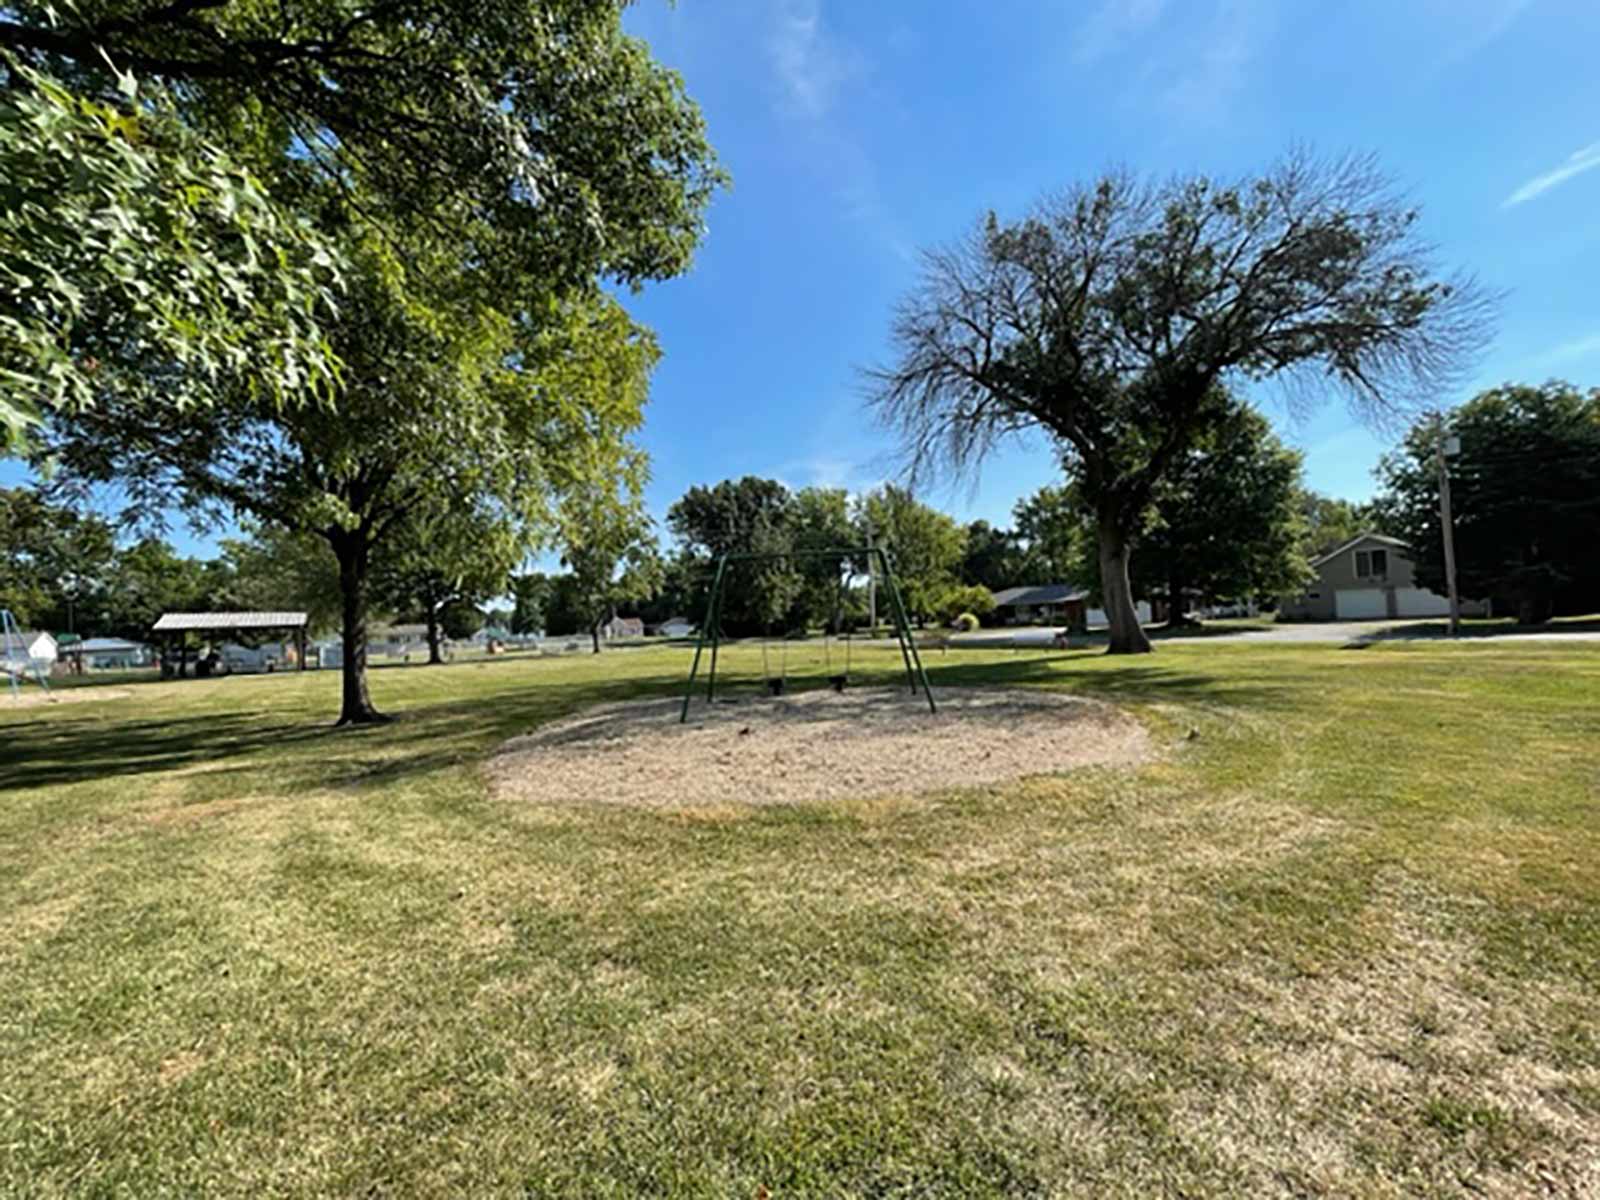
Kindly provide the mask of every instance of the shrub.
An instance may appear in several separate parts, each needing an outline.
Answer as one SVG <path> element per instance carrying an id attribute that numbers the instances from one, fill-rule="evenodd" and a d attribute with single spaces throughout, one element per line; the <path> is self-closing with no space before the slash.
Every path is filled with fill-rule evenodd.
<path id="1" fill-rule="evenodd" d="M 995 606 L 993 595 L 988 589 L 981 586 L 958 586 L 950 588 L 941 595 L 937 610 L 938 617 L 954 625 L 963 618 L 971 616 L 976 623 L 983 617 L 993 613 Z"/>

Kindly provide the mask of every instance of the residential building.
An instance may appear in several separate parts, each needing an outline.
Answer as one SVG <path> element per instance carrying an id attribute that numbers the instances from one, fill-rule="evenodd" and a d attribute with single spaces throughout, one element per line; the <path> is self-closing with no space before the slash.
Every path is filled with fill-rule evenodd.
<path id="1" fill-rule="evenodd" d="M 1405 541 L 1371 532 L 1361 534 L 1310 563 L 1317 577 L 1301 594 L 1284 599 L 1279 610 L 1280 619 L 1308 621 L 1363 620 L 1440 617 L 1449 615 L 1449 598 L 1418 586 Z M 1487 616 L 1488 605 L 1481 601 L 1463 601 L 1462 610 L 1465 615 Z"/>
<path id="2" fill-rule="evenodd" d="M 995 604 L 995 621 L 1000 624 L 1019 625 L 1053 624 L 1083 629 L 1090 622 L 1087 607 L 1088 594 L 1085 590 L 1069 584 L 1049 584 L 1009 588 L 994 594 Z"/>

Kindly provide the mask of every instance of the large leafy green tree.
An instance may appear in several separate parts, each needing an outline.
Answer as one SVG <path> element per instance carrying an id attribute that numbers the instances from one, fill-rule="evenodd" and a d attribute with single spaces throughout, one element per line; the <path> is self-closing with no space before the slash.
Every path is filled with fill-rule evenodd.
<path id="1" fill-rule="evenodd" d="M 563 487 L 582 476 L 587 463 L 608 461 L 595 448 L 625 440 L 643 419 L 636 399 L 595 387 L 606 375 L 596 363 L 636 353 L 642 337 L 618 306 L 603 298 L 567 303 L 533 327 L 468 301 L 445 312 L 416 304 L 405 285 L 409 274 L 381 247 L 367 245 L 352 255 L 351 298 L 331 332 L 347 376 L 338 410 L 315 406 L 281 408 L 242 385 L 212 407 L 183 415 L 161 407 L 94 409 L 56 426 L 50 446 L 66 482 L 119 481 L 133 503 L 153 507 L 180 502 L 198 513 L 243 515 L 323 538 L 338 561 L 344 672 L 341 724 L 382 720 L 369 697 L 365 664 L 373 556 L 421 516 L 441 516 L 466 505 L 492 508 L 528 547 L 554 533 L 553 507 Z"/>
<path id="2" fill-rule="evenodd" d="M 114 532 L 105 521 L 50 502 L 33 488 L 0 489 L 0 609 L 9 609 L 19 623 L 67 633 L 93 627 L 103 612 L 115 575 L 116 549 Z"/>
<path id="3" fill-rule="evenodd" d="M 917 500 L 907 488 L 889 484 L 867 495 L 861 501 L 860 521 L 872 527 L 873 543 L 888 552 L 910 617 L 920 623 L 937 618 L 942 598 L 956 582 L 966 549 L 965 528 L 948 515 Z"/>
<path id="4" fill-rule="evenodd" d="M 233 576 L 225 560 L 203 560 L 179 555 L 166 541 L 154 536 L 141 539 L 117 554 L 113 577 L 105 591 L 103 610 L 97 615 L 96 627 L 102 632 L 134 640 L 147 639 L 155 622 L 163 612 L 205 611 L 226 608 Z"/>
<path id="5" fill-rule="evenodd" d="M 1013 510 L 1016 535 L 1021 547 L 1022 557 L 1019 582 L 1023 584 L 1085 584 L 1086 563 L 1092 556 L 1092 528 L 1085 526 L 1083 507 L 1075 488 L 1070 486 L 1047 486 L 1017 502 Z"/>
<path id="6" fill-rule="evenodd" d="M 445 636 L 457 637 L 464 619 L 481 604 L 503 593 L 527 545 L 521 528 L 509 513 L 479 499 L 476 505 L 461 504 L 433 513 L 423 508 L 413 512 L 395 532 L 373 564 L 374 599 L 382 607 L 425 625 L 430 665 L 443 663 L 442 643 Z"/>
<path id="7" fill-rule="evenodd" d="M 902 305 L 894 323 L 895 361 L 874 374 L 879 416 L 900 433 L 913 470 L 974 468 L 1001 441 L 1033 430 L 1045 434 L 1092 508 L 1113 653 L 1148 652 L 1151 646 L 1137 619 L 1128 572 L 1133 543 L 1160 484 L 1202 435 L 1227 417 L 1216 386 L 1240 379 L 1283 378 L 1341 387 L 1362 417 L 1389 415 L 1435 394 L 1481 343 L 1490 304 L 1469 278 L 1440 278 L 1416 228 L 1418 214 L 1365 159 L 1322 162 L 1300 153 L 1261 175 L 1229 185 L 1202 176 L 1153 184 L 1119 174 L 1065 190 L 1013 223 L 991 214 L 964 243 L 926 255 L 923 279 Z"/>
<path id="8" fill-rule="evenodd" d="M 510 624 L 510 633 L 521 636 L 545 632 L 549 627 L 549 616 L 554 584 L 550 576 L 542 573 L 525 573 L 514 576 L 511 581 L 511 592 L 514 603 Z"/>
<path id="9" fill-rule="evenodd" d="M 475 269 L 445 284 L 452 296 L 469 284 L 484 301 L 521 313 L 603 275 L 632 284 L 681 272 L 699 239 L 706 202 L 722 178 L 680 80 L 621 30 L 622 0 L 19 0 L 0 9 L 0 281 L 16 284 L 0 291 L 0 368 L 9 387 L 3 416 L 15 424 L 43 405 L 78 407 L 113 396 L 153 403 L 205 403 L 212 386 L 243 375 L 293 403 L 332 376 L 316 326 L 324 316 L 329 242 L 320 227 L 331 188 L 345 199 L 336 211 L 409 257 L 443 246 L 462 248 Z"/>
<path id="10" fill-rule="evenodd" d="M 668 527 L 697 565 L 702 583 L 696 594 L 695 615 L 703 613 L 715 563 L 726 553 L 750 553 L 786 556 L 793 550 L 793 496 L 788 489 L 776 481 L 747 476 L 737 480 L 724 480 L 711 487 L 698 485 L 690 488 L 668 511 Z M 724 584 L 721 624 L 724 631 L 737 634 L 761 632 L 781 625 L 802 588 L 793 558 L 778 557 L 768 561 L 733 563 Z"/>
<path id="11" fill-rule="evenodd" d="M 1301 456 L 1280 441 L 1265 418 L 1242 402 L 1231 401 L 1228 417 L 1206 432 L 1176 462 L 1156 490 L 1137 538 L 1129 579 L 1136 597 L 1165 596 L 1171 623 L 1182 623 L 1193 593 L 1214 600 L 1278 596 L 1297 591 L 1309 578 L 1305 547 L 1307 532 L 1301 508 Z M 1098 592 L 1097 557 L 1085 554 L 1080 580 Z M 1092 537 L 1093 511 L 1084 507 L 1079 517 L 1086 545 Z"/>
<path id="12" fill-rule="evenodd" d="M 601 627 L 625 605 L 640 605 L 660 586 L 662 567 L 652 524 L 642 505 L 642 490 L 648 473 L 644 454 L 629 447 L 619 447 L 620 452 L 605 470 L 590 472 L 587 481 L 570 489 L 561 507 L 561 539 L 564 565 L 570 573 L 595 653 L 601 653 Z"/>
<path id="13" fill-rule="evenodd" d="M 44 413 L 87 407 L 105 396 L 184 407 L 207 403 L 220 379 L 246 372 L 262 390 L 284 404 L 327 399 L 336 381 L 336 369 L 319 324 L 332 314 L 338 267 L 329 240 L 270 197 L 262 181 L 221 147 L 195 133 L 169 95 L 126 74 L 107 76 L 97 88 L 77 72 L 67 81 L 0 49 L 0 445 L 18 446 Z"/>
<path id="14" fill-rule="evenodd" d="M 1445 590 L 1437 458 L 1441 436 L 1459 437 L 1459 450 L 1449 461 L 1459 591 L 1466 597 L 1490 597 L 1528 623 L 1541 623 L 1556 613 L 1593 611 L 1600 588 L 1600 559 L 1594 550 L 1600 538 L 1600 390 L 1584 392 L 1567 383 L 1553 382 L 1540 386 L 1506 385 L 1480 394 L 1442 419 L 1419 420 L 1397 450 L 1383 458 L 1378 472 L 1384 488 L 1378 502 L 1387 529 L 1408 542 L 1419 584 L 1442 594 Z"/>
<path id="15" fill-rule="evenodd" d="M 962 584 L 980 586 L 996 592 L 1022 584 L 1025 572 L 1023 551 L 1016 532 L 994 526 L 982 519 L 967 524 L 966 530 L 966 547 L 959 573 Z"/>
<path id="16" fill-rule="evenodd" d="M 850 556 L 831 553 L 861 545 L 861 538 L 852 521 L 849 494 L 841 488 L 807 487 L 795 493 L 790 514 L 791 537 L 794 549 L 805 552 L 794 565 L 800 580 L 799 590 L 786 624 L 797 629 L 818 627 L 836 629 L 844 620 L 842 593 L 850 575 L 863 567 Z"/>
<path id="17" fill-rule="evenodd" d="M 154 80 L 182 95 L 181 118 L 266 174 L 274 195 L 294 201 L 307 174 L 335 183 L 358 201 L 357 212 L 397 237 L 472 245 L 486 288 L 509 284 L 523 298 L 531 280 L 546 286 L 583 284 L 601 269 L 632 279 L 662 278 L 683 270 L 698 240 L 703 209 L 719 180 L 699 114 L 676 75 L 654 62 L 646 45 L 622 32 L 623 0 L 77 0 L 18 0 L 0 11 L 0 48 L 28 67 L 63 78 L 78 94 L 115 98 L 120 70 Z"/>

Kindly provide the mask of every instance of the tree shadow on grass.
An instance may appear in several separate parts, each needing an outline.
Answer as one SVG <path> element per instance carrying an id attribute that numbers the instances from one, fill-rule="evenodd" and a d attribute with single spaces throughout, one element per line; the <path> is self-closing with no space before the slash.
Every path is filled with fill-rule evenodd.
<path id="1" fill-rule="evenodd" d="M 0 741 L 0 789 L 62 785 L 235 763 L 243 760 L 250 772 L 283 787 L 374 785 L 456 764 L 515 734 L 596 703 L 682 692 L 683 678 L 676 673 L 574 683 L 538 681 L 527 687 L 434 704 L 394 705 L 395 722 L 383 725 L 335 728 L 331 711 L 306 719 L 249 711 L 220 711 L 206 715 L 120 719 L 96 716 L 49 716 L 8 724 Z"/>
<path id="2" fill-rule="evenodd" d="M 1235 668 L 1220 676 L 1160 665 L 1147 658 L 1129 660 L 1128 665 L 1076 670 L 1072 668 L 1105 659 L 1102 651 L 1083 651 L 1021 657 L 1008 661 L 969 664 L 923 661 L 936 698 L 939 687 L 1047 687 L 1117 702 L 1157 702 L 1246 705 L 1268 708 L 1294 707 L 1295 690 L 1278 677 L 1267 675 L 1244 675 Z"/>
<path id="3" fill-rule="evenodd" d="M 189 769 L 239 770 L 283 790 L 322 787 L 366 788 L 475 761 L 504 741 L 594 705 L 638 700 L 682 698 L 687 670 L 577 682 L 533 679 L 523 686 L 440 702 L 393 706 L 397 720 L 390 725 L 334 729 L 330 712 L 308 719 L 240 710 L 174 717 L 47 716 L 8 725 L 0 745 L 0 790 L 71 784 Z M 1293 707 L 1296 691 L 1279 680 L 1229 671 L 1224 678 L 1145 661 L 1112 668 L 1072 669 L 1100 657 L 1096 651 L 1022 656 L 1010 661 L 962 662 L 959 657 L 924 663 L 937 701 L 939 688 L 1041 687 L 1123 703 L 1158 702 Z M 905 686 L 904 670 L 874 668 L 852 679 L 854 688 Z M 828 686 L 820 679 L 799 682 L 795 695 Z"/>

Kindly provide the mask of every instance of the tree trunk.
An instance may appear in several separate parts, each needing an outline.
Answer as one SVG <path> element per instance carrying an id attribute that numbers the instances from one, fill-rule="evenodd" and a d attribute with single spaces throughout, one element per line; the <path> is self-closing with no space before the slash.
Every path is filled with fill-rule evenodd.
<path id="1" fill-rule="evenodd" d="M 1152 646 L 1140 624 L 1133 598 L 1129 573 L 1131 554 L 1130 540 L 1114 520 L 1102 515 L 1097 523 L 1099 558 L 1103 601 L 1109 625 L 1110 641 L 1108 648 L 1109 654 L 1138 654 L 1151 652 Z"/>
<path id="2" fill-rule="evenodd" d="M 1549 596 L 1540 589 L 1529 588 L 1517 594 L 1517 620 L 1519 625 L 1542 625 L 1548 622 L 1553 614 L 1553 604 Z"/>
<path id="3" fill-rule="evenodd" d="M 605 620 L 604 616 L 599 616 L 594 619 L 591 625 L 591 634 L 593 642 L 593 654 L 600 654 L 602 651 L 600 635 L 600 631 Z"/>
<path id="4" fill-rule="evenodd" d="M 427 637 L 429 649 L 429 665 L 439 665 L 443 663 L 441 644 L 440 616 L 438 606 L 429 603 L 427 610 Z"/>
<path id="5" fill-rule="evenodd" d="M 389 719 L 374 708 L 369 695 L 366 671 L 367 661 L 367 578 L 369 546 L 362 531 L 342 533 L 332 544 L 339 564 L 342 608 L 342 704 L 338 726 L 380 723 Z"/>

